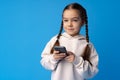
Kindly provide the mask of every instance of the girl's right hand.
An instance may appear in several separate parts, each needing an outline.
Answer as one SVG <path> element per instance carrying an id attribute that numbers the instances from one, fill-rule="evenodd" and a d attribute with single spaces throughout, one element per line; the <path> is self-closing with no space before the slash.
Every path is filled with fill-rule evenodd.
<path id="1" fill-rule="evenodd" d="M 59 51 L 55 51 L 55 49 L 53 53 L 54 55 L 53 56 L 55 60 L 60 60 L 64 58 L 65 56 L 66 58 L 66 54 L 64 53 L 59 53 Z"/>

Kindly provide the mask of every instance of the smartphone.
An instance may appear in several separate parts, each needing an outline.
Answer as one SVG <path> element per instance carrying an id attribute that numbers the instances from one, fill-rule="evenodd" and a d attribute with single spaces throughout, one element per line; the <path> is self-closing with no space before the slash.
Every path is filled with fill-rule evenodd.
<path id="1" fill-rule="evenodd" d="M 67 51 L 65 47 L 63 46 L 54 46 L 54 50 L 59 51 L 61 53 L 66 53 L 67 56 Z"/>

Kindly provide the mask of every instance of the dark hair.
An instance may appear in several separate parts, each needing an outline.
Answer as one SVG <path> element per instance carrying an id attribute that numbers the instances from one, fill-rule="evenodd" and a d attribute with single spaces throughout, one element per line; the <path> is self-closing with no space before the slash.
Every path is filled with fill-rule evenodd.
<path id="1" fill-rule="evenodd" d="M 68 5 L 64 8 L 63 13 L 64 13 L 65 10 L 70 9 L 75 9 L 79 11 L 80 16 L 86 27 L 86 40 L 89 44 L 88 28 L 88 21 L 87 14 L 85 8 L 83 8 L 80 4 L 76 3 L 72 3 Z M 62 20 L 59 33 L 57 37 L 57 39 L 54 45 L 52 46 L 54 47 L 55 46 L 59 46 L 60 45 L 59 41 L 63 28 L 63 22 Z M 54 50 L 52 47 L 51 52 L 52 54 Z M 61 15 L 63 16 L 63 14 Z"/>

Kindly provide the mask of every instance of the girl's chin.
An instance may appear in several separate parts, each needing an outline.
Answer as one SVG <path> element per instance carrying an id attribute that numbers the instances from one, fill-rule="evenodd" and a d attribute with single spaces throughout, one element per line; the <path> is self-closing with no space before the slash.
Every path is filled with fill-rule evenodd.
<path id="1" fill-rule="evenodd" d="M 69 35 L 74 36 L 78 34 L 68 33 Z"/>
<path id="2" fill-rule="evenodd" d="M 74 36 L 78 34 L 75 31 L 66 31 L 69 35 Z M 79 33 L 78 33 L 79 34 Z"/>

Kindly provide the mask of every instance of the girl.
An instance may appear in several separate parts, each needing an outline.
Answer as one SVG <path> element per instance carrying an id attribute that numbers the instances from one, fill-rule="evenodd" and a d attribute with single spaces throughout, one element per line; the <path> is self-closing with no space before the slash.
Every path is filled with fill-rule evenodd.
<path id="1" fill-rule="evenodd" d="M 86 11 L 80 4 L 76 3 L 73 3 L 66 6 L 63 11 L 62 18 L 61 26 L 59 34 L 53 37 L 47 44 L 45 48 L 42 53 L 41 57 L 42 57 L 41 61 L 40 61 L 43 67 L 47 69 L 52 71 L 51 80 L 85 80 L 94 76 L 98 71 L 98 55 L 93 45 L 89 41 L 88 30 L 88 26 L 87 15 Z M 54 50 L 54 46 L 62 46 L 66 47 L 67 53 L 68 55 L 64 54 L 66 53 L 61 53 L 58 51 Z M 78 33 L 83 25 L 85 25 L 86 29 L 86 37 L 85 37 Z M 65 32 L 63 33 L 62 34 L 63 27 Z"/>

